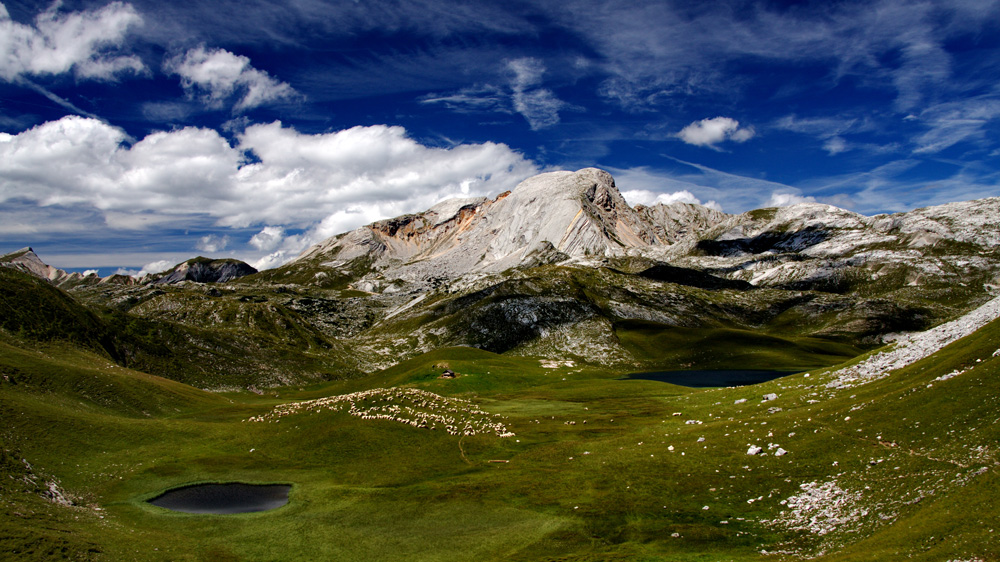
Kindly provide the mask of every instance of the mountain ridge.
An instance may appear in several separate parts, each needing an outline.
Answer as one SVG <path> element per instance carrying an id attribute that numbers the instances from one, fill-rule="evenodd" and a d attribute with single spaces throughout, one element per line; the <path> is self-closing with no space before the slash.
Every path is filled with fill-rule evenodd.
<path id="1" fill-rule="evenodd" d="M 199 256 L 182 262 L 163 272 L 148 274 L 137 277 L 115 273 L 102 278 L 95 273 L 85 274 L 70 272 L 46 264 L 30 246 L 0 256 L 0 267 L 9 267 L 29 274 L 64 288 L 80 285 L 105 284 L 110 283 L 125 285 L 148 284 L 174 284 L 186 281 L 201 283 L 220 283 L 255 273 L 258 271 L 241 260 L 229 258 L 215 259 Z"/>
<path id="2" fill-rule="evenodd" d="M 424 212 L 376 222 L 336 236 L 308 249 L 281 270 L 312 269 L 319 278 L 337 278 L 352 288 L 371 293 L 425 291 L 441 283 L 474 280 L 526 265 L 577 264 L 596 266 L 610 259 L 633 257 L 685 267 L 759 286 L 837 286 L 836 270 L 852 270 L 855 277 L 888 275 L 893 263 L 918 269 L 933 277 L 947 276 L 957 268 L 972 268 L 980 278 L 996 277 L 995 259 L 981 259 L 978 254 L 995 254 L 1000 244 L 1000 225 L 988 218 L 1000 215 L 1000 197 L 953 203 L 901 213 L 866 216 L 825 204 L 807 203 L 728 214 L 701 206 L 681 203 L 629 207 L 609 174 L 594 167 L 572 172 L 552 172 L 535 176 L 495 199 L 477 198 L 445 201 Z M 957 244 L 968 244 L 981 248 L 949 248 Z M 908 279 L 920 283 L 919 274 Z"/>
<path id="3" fill-rule="evenodd" d="M 669 244 L 679 235 L 687 235 L 691 227 L 721 218 L 721 213 L 701 207 L 681 204 L 669 211 L 631 208 L 618 190 L 610 173 L 594 168 L 586 168 L 575 172 L 551 172 L 532 177 L 494 199 L 478 198 L 443 201 L 424 212 L 376 222 L 331 238 L 310 248 L 286 266 L 293 268 L 302 263 L 317 263 L 328 269 L 343 268 L 358 259 L 367 260 L 385 276 L 386 271 L 407 284 L 419 284 L 421 278 L 442 278 L 452 281 L 462 276 L 497 273 L 519 266 L 532 255 L 534 264 L 588 261 L 594 258 L 647 254 L 654 247 Z M 380 285 L 372 280 L 363 280 L 358 288 L 371 292 Z"/>
<path id="4" fill-rule="evenodd" d="M 323 241 L 283 266 L 205 286 L 185 273 L 209 258 L 197 258 L 139 282 L 86 284 L 66 288 L 85 301 L 152 320 L 176 322 L 194 330 L 239 318 L 253 320 L 246 337 L 256 338 L 260 329 L 302 328 L 306 338 L 294 340 L 307 352 L 316 333 L 329 344 L 344 345 L 344 360 L 363 371 L 386 367 L 396 361 L 443 346 L 474 346 L 491 352 L 584 361 L 616 369 L 660 368 L 681 356 L 653 354 L 650 341 L 675 341 L 684 330 L 712 348 L 723 334 L 744 341 L 727 354 L 694 360 L 729 365 L 740 349 L 753 350 L 757 335 L 795 356 L 800 340 L 844 354 L 867 349 L 901 333 L 922 330 L 979 306 L 1000 292 L 1000 224 L 989 219 L 1000 215 L 1000 197 L 869 217 L 820 203 L 754 210 L 734 216 L 690 203 L 629 207 L 608 172 L 589 167 L 580 171 L 543 173 L 494 198 L 467 198 L 440 202 L 424 212 L 378 221 Z"/>

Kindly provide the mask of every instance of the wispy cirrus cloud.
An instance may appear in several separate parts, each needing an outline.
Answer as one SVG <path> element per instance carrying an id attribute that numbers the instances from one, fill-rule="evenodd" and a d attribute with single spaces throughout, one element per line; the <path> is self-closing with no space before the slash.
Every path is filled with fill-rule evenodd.
<path id="1" fill-rule="evenodd" d="M 899 127 L 891 128 L 885 121 L 889 120 L 885 116 L 860 118 L 819 116 L 811 117 L 800 117 L 794 114 L 784 116 L 769 124 L 770 129 L 789 131 L 813 137 L 828 155 L 833 156 L 852 151 L 860 151 L 871 156 L 884 155 L 894 153 L 905 153 L 907 149 L 904 142 L 900 142 L 897 131 Z M 895 121 L 897 125 L 901 120 L 897 117 Z"/>
<path id="2" fill-rule="evenodd" d="M 484 84 L 462 89 L 458 93 L 426 96 L 420 100 L 425 104 L 443 104 L 453 110 L 465 112 L 486 112 L 517 113 L 523 116 L 532 130 L 539 130 L 558 124 L 560 120 L 559 112 L 565 110 L 581 111 L 581 109 L 559 99 L 552 90 L 543 87 L 543 76 L 546 71 L 544 63 L 539 58 L 523 57 L 506 61 L 502 67 L 506 82 L 501 86 Z"/>
<path id="3" fill-rule="evenodd" d="M 536 130 L 554 125 L 559 122 L 559 111 L 567 107 L 566 103 L 558 99 L 552 91 L 541 87 L 545 66 L 540 60 L 528 57 L 508 61 L 506 67 L 514 75 L 511 80 L 512 100 L 514 109 L 526 119 L 532 129 Z"/>
<path id="4" fill-rule="evenodd" d="M 635 111 L 649 110 L 673 100 L 708 94 L 736 100 L 753 80 L 741 74 L 739 61 L 753 59 L 794 69 L 805 63 L 826 72 L 819 80 L 832 87 L 846 78 L 859 79 L 866 87 L 895 90 L 895 109 L 905 112 L 934 101 L 940 92 L 954 87 L 954 62 L 946 47 L 949 39 L 994 25 L 1000 9 L 996 1 L 962 3 L 914 0 L 880 0 L 873 3 L 849 3 L 796 6 L 792 9 L 759 3 L 737 9 L 725 2 L 699 5 L 696 9 L 680 3 L 649 3 L 639 6 L 620 0 L 567 2 L 551 14 L 562 24 L 579 32 L 599 55 L 600 65 L 606 76 L 599 93 L 624 108 Z M 811 87 L 817 87 L 815 75 L 810 75 Z M 791 72 L 788 77 L 794 81 L 797 73 Z"/>
<path id="5" fill-rule="evenodd" d="M 123 74 L 141 74 L 147 72 L 147 68 L 137 56 L 117 53 L 126 43 L 129 31 L 141 25 L 143 19 L 129 3 L 113 2 L 99 9 L 65 13 L 60 11 L 58 1 L 36 17 L 32 26 L 12 21 L 6 6 L 0 5 L 0 77 L 7 81 L 62 74 L 71 72 L 79 79 L 112 80 Z"/>
<path id="6" fill-rule="evenodd" d="M 211 107 L 217 108 L 232 100 L 234 113 L 269 103 L 285 100 L 294 100 L 302 96 L 288 84 L 275 79 L 266 72 L 257 69 L 252 66 L 248 57 L 237 55 L 223 49 L 208 49 L 201 46 L 189 50 L 185 53 L 167 60 L 164 68 L 169 72 L 180 76 L 183 86 L 190 94 L 199 98 Z"/>
<path id="7" fill-rule="evenodd" d="M 855 146 L 846 139 L 846 135 L 870 131 L 874 129 L 870 122 L 854 118 L 819 116 L 805 118 L 792 114 L 781 117 L 770 125 L 773 129 L 784 130 L 811 136 L 822 142 L 822 147 L 829 155 L 834 155 L 852 150 Z"/>
<path id="8" fill-rule="evenodd" d="M 1000 96 L 980 96 L 978 97 L 937 104 L 929 107 L 913 118 L 920 122 L 927 130 L 914 139 L 916 146 L 914 152 L 918 154 L 939 152 L 961 142 L 985 140 L 989 125 L 1000 120 Z"/>

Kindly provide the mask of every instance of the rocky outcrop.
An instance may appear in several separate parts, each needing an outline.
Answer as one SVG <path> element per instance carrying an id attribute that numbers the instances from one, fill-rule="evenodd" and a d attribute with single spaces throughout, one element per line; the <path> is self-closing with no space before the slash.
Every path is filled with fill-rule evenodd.
<path id="1" fill-rule="evenodd" d="M 896 340 L 895 346 L 891 349 L 871 355 L 855 364 L 831 373 L 832 380 L 826 386 L 830 388 L 849 388 L 864 384 L 890 376 L 894 372 L 925 358 L 954 342 L 975 332 L 1000 317 L 1000 296 L 961 317 L 928 330 L 904 336 Z M 946 380 L 953 377 L 942 378 L 938 380 Z"/>
<path id="2" fill-rule="evenodd" d="M 179 264 L 172 270 L 153 280 L 151 284 L 173 284 L 185 281 L 191 281 L 201 283 L 212 283 L 225 282 L 258 272 L 255 268 L 241 261 L 232 259 L 223 259 L 215 260 L 202 257 L 198 257 Z"/>
<path id="3" fill-rule="evenodd" d="M 513 268 L 555 263 L 577 263 L 602 258 L 642 254 L 671 244 L 681 236 L 674 227 L 679 224 L 693 233 L 695 226 L 720 219 L 714 210 L 701 211 L 695 206 L 672 209 L 643 208 L 642 213 L 629 206 L 616 187 L 613 178 L 603 170 L 588 168 L 574 172 L 552 172 L 529 178 L 512 191 L 492 199 L 476 198 L 445 201 L 423 213 L 378 222 L 329 240 L 309 250 L 296 261 L 301 264 L 321 263 L 322 267 L 343 270 L 360 260 L 379 273 L 359 282 L 359 287 L 369 290 L 395 286 L 392 279 L 412 287 L 430 279 L 454 280 L 462 277 L 497 273 Z M 378 284 L 376 277 L 386 281 Z"/>
<path id="4" fill-rule="evenodd" d="M 695 243 L 689 246 L 671 248 L 663 258 L 674 265 L 688 267 L 731 279 L 747 281 L 755 286 L 840 293 L 863 291 L 883 292 L 908 288 L 951 288 L 975 285 L 981 289 L 995 282 L 1000 271 L 1000 223 L 991 217 L 1000 216 L 1000 198 L 990 198 L 888 215 L 864 216 L 828 205 L 802 204 L 777 209 L 762 209 L 728 217 L 702 232 Z"/>
<path id="5" fill-rule="evenodd" d="M 320 270 L 367 292 L 419 292 L 455 282 L 459 289 L 477 289 L 477 280 L 508 271 L 552 264 L 599 266 L 610 260 L 638 260 L 639 268 L 626 268 L 650 278 L 709 289 L 744 289 L 752 286 L 846 294 L 861 291 L 880 293 L 912 287 L 943 289 L 961 283 L 1000 285 L 1000 224 L 993 217 L 1000 216 L 1000 198 L 949 204 L 905 213 L 869 217 L 827 205 L 810 203 L 730 215 L 702 206 L 679 203 L 631 208 L 623 199 L 610 175 L 599 169 L 589 168 L 573 172 L 551 172 L 533 177 L 495 199 L 476 198 L 445 201 L 422 213 L 376 222 L 313 247 L 287 267 Z"/>
<path id="6" fill-rule="evenodd" d="M 79 273 L 69 273 L 63 270 L 45 264 L 37 255 L 31 247 L 26 247 L 14 252 L 0 256 L 0 267 L 9 267 L 51 282 L 57 285 L 71 285 L 90 282 L 96 283 L 100 280 L 96 274 L 85 276 Z"/>
<path id="7" fill-rule="evenodd" d="M 730 216 L 722 212 L 705 206 L 685 203 L 673 203 L 648 206 L 636 206 L 636 211 L 640 217 L 651 225 L 658 238 L 663 242 L 669 244 L 692 244 L 697 241 L 702 233 L 721 223 Z"/>

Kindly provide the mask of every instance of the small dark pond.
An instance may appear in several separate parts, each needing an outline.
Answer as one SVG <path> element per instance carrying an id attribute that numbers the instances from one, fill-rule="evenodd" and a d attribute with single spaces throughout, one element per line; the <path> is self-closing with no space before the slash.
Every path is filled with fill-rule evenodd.
<path id="1" fill-rule="evenodd" d="M 225 484 L 200 484 L 170 490 L 147 502 L 154 505 L 175 511 L 197 514 L 227 514 L 257 512 L 274 509 L 287 504 L 291 485 L 257 485 L 238 483 L 227 483 Z"/>
<path id="2" fill-rule="evenodd" d="M 761 383 L 785 376 L 797 373 L 797 371 L 749 370 L 692 370 L 688 371 L 663 371 L 627 374 L 620 380 L 651 380 L 669 383 L 682 386 L 699 388 L 713 387 L 743 386 Z"/>

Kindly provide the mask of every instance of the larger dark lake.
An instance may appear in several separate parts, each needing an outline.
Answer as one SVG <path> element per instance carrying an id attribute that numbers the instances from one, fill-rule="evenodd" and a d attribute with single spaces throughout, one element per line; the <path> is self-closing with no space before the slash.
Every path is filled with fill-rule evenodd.
<path id="1" fill-rule="evenodd" d="M 257 485 L 238 483 L 228 483 L 224 484 L 202 484 L 173 489 L 148 501 L 153 505 L 180 512 L 198 514 L 229 514 L 265 511 L 280 507 L 288 503 L 290 485 Z"/>
<path id="2" fill-rule="evenodd" d="M 627 374 L 620 380 L 651 380 L 669 383 L 682 386 L 699 388 L 713 387 L 743 386 L 761 383 L 785 376 L 797 373 L 797 371 L 749 370 L 692 370 L 688 371 L 663 371 Z"/>

